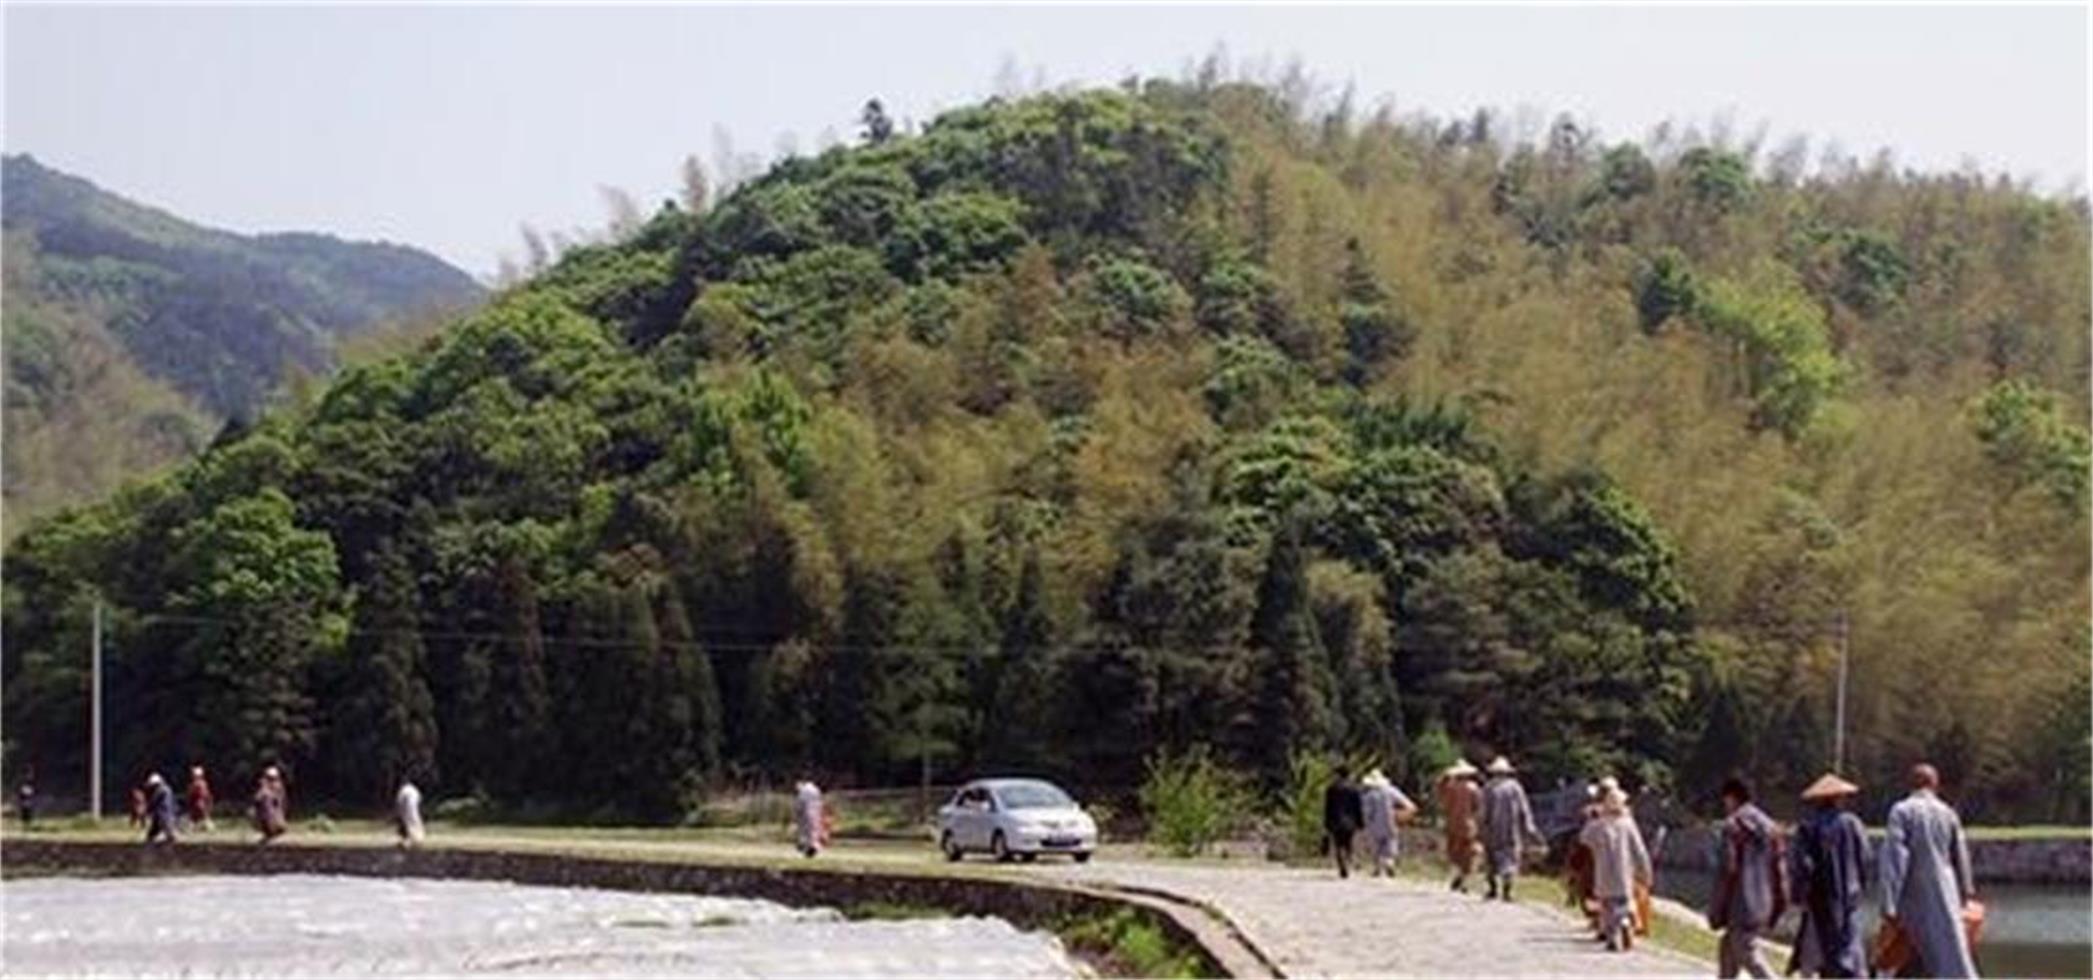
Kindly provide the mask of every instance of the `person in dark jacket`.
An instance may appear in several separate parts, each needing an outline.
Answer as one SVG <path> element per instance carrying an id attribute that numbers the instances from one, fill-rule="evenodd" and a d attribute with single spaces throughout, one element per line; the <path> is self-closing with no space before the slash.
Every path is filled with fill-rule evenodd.
<path id="1" fill-rule="evenodd" d="M 174 843 L 176 836 L 177 807 L 173 792 L 158 772 L 150 773 L 145 783 L 148 796 L 148 822 L 145 839 L 146 843 Z"/>
<path id="2" fill-rule="evenodd" d="M 1722 798 L 1728 814 L 1722 825 L 1720 874 L 1709 916 L 1709 926 L 1722 932 L 1718 960 L 1718 975 L 1726 980 L 1744 972 L 1758 979 L 1772 976 L 1758 948 L 1758 940 L 1773 924 L 1777 903 L 1772 862 L 1773 837 L 1778 831 L 1770 817 L 1753 803 L 1752 789 L 1742 778 L 1732 777 L 1722 787 Z"/>
<path id="3" fill-rule="evenodd" d="M 1334 857 L 1340 878 L 1348 877 L 1350 860 L 1355 836 L 1364 825 L 1363 799 L 1360 788 L 1351 781 L 1349 771 L 1342 764 L 1334 769 L 1331 782 L 1325 789 L 1323 809 L 1323 824 L 1325 832 L 1325 845 Z"/>
<path id="4" fill-rule="evenodd" d="M 30 768 L 17 789 L 17 812 L 25 830 L 33 827 L 35 812 L 36 796 L 34 771 Z"/>
<path id="5" fill-rule="evenodd" d="M 1789 971 L 1818 977 L 1850 978 L 1866 976 L 1859 912 L 1863 899 L 1867 846 L 1863 824 L 1842 806 L 1860 790 L 1856 785 L 1827 773 L 1801 793 L 1808 810 L 1797 830 L 1790 856 L 1793 901 L 1803 912 Z"/>

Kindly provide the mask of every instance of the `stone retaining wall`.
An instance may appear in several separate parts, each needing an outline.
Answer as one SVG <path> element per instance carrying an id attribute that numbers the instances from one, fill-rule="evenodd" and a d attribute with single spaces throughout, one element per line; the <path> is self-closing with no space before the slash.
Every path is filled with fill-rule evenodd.
<path id="1" fill-rule="evenodd" d="M 2093 881 L 2093 840 L 2083 839 L 1980 839 L 1970 841 L 1972 870 L 1980 884 L 2087 884 Z M 1658 859 L 1661 866 L 1686 870 L 1713 871 L 1716 863 L 1715 832 L 1709 827 L 1672 831 Z M 1871 834 L 1871 841 L 1880 844 L 1880 834 Z"/>
<path id="2" fill-rule="evenodd" d="M 54 872 L 123 875 L 186 873 L 239 874 L 304 874 L 497 880 L 535 885 L 714 895 L 763 899 L 798 907 L 823 906 L 845 909 L 868 903 L 936 908 L 956 914 L 994 916 L 1028 929 L 1052 930 L 1070 920 L 1131 909 L 1184 948 L 1198 952 L 1209 975 L 1226 976 L 1260 972 L 1236 950 L 1213 948 L 1211 925 L 1187 920 L 1198 912 L 1179 912 L 1155 902 L 1051 883 L 989 877 L 891 873 L 859 869 L 702 864 L 679 859 L 651 859 L 437 847 L 414 849 L 368 846 L 251 845 L 211 843 L 148 847 L 136 844 L 12 839 L 0 850 L 0 873 L 12 876 Z"/>

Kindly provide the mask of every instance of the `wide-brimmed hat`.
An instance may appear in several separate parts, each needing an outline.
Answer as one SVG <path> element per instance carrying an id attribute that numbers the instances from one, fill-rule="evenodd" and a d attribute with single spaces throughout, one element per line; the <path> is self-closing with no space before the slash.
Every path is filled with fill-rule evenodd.
<path id="1" fill-rule="evenodd" d="M 1508 759 L 1504 755 L 1499 755 L 1492 760 L 1486 768 L 1487 772 L 1493 775 L 1502 775 L 1514 773 L 1515 769 Z"/>
<path id="2" fill-rule="evenodd" d="M 1831 773 L 1826 773 L 1802 792 L 1801 797 L 1804 801 L 1828 800 L 1857 794 L 1860 790 L 1858 786 Z"/>
<path id="3" fill-rule="evenodd" d="M 1610 775 L 1600 778 L 1598 785 L 1602 793 L 1607 792 L 1620 790 L 1620 784 L 1618 780 L 1615 776 Z"/>
<path id="4" fill-rule="evenodd" d="M 1377 767 L 1370 770 L 1361 780 L 1362 785 L 1373 787 L 1388 787 L 1393 785 L 1382 770 Z"/>
<path id="5" fill-rule="evenodd" d="M 155 772 L 149 774 L 146 780 L 146 785 L 152 786 L 161 785 L 164 781 L 162 777 L 159 773 Z"/>
<path id="6" fill-rule="evenodd" d="M 1474 775 L 1479 772 L 1469 761 L 1464 758 L 1458 760 L 1441 772 L 1441 778 L 1460 778 Z"/>

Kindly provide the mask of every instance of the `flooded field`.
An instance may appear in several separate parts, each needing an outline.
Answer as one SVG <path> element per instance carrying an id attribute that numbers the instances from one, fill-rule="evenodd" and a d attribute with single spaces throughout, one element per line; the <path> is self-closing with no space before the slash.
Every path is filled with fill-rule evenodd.
<path id="1" fill-rule="evenodd" d="M 982 918 L 846 921 L 834 911 L 796 909 L 756 900 L 511 885 L 506 883 L 294 876 L 12 880 L 4 885 L 5 935 L 0 944 L 0 973 L 12 976 L 178 976 L 249 977 L 414 976 L 500 973 L 509 976 L 909 977 L 1074 976 L 1078 969 L 1052 935 L 1020 931 L 1002 920 Z"/>
<path id="2" fill-rule="evenodd" d="M 1991 885 L 1980 888 L 1979 897 L 1987 905 L 1987 919 L 1983 937 L 1975 951 L 1980 972 L 1987 975 L 2019 977 L 2093 977 L 2093 893 L 2083 886 L 2055 885 Z M 1697 909 L 1705 909 L 1715 881 L 1712 874 L 1673 869 L 1660 872 L 1658 890 Z M 1871 892 L 1863 913 L 1863 927 L 1870 937 L 1879 926 L 1878 906 Z M 1791 940 L 1796 918 L 1784 919 L 1783 941 Z"/>

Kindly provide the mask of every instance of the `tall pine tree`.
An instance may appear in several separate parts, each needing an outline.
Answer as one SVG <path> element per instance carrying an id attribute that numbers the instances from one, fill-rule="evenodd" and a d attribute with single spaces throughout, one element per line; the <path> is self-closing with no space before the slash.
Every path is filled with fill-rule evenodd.
<path id="1" fill-rule="evenodd" d="M 1001 634 L 995 673 L 995 699 L 986 709 L 985 763 L 1011 767 L 1037 766 L 1042 760 L 1043 743 L 1048 734 L 1046 724 L 1053 699 L 1054 634 L 1046 603 L 1044 575 L 1037 545 L 1026 548 L 1015 594 L 1001 619 Z"/>
<path id="2" fill-rule="evenodd" d="M 1267 779 L 1283 779 L 1295 750 L 1327 750 L 1335 727 L 1335 682 L 1319 635 L 1309 595 L 1306 552 L 1298 519 L 1287 519 L 1276 532 L 1259 589 L 1257 609 L 1252 628 L 1252 641 L 1262 663 L 1256 675 L 1257 693 L 1253 707 L 1256 743 L 1250 747 Z"/>
<path id="3" fill-rule="evenodd" d="M 338 779 L 362 799 L 386 800 L 402 779 L 434 780 L 438 740 L 434 702 L 427 683 L 416 585 L 411 567 L 397 549 L 388 543 L 377 550 L 370 564 L 372 579 L 356 600 L 348 646 L 348 701 L 336 715 L 333 734 L 337 752 L 333 767 Z"/>

